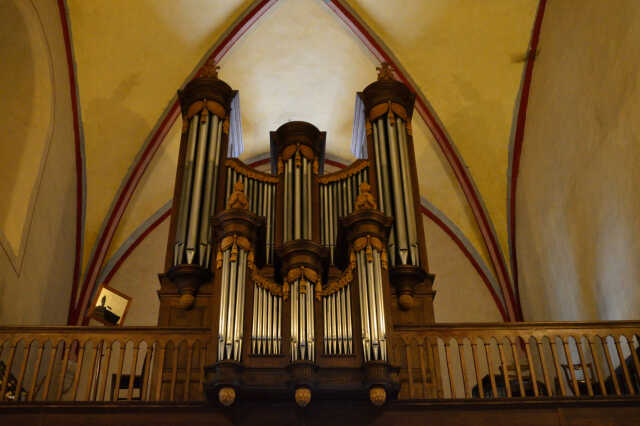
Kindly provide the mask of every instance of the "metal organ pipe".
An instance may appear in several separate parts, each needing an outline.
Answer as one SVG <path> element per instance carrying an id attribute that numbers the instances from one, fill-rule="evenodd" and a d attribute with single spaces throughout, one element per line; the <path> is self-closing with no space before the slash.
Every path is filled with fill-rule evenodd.
<path id="1" fill-rule="evenodd" d="M 382 283 L 382 268 L 380 258 L 380 252 L 371 246 L 372 254 L 370 260 L 364 250 L 359 251 L 356 255 L 356 267 L 358 271 L 358 275 L 361 303 L 361 310 L 363 343 L 365 360 L 387 360 L 386 325 L 384 310 Z"/>
<path id="2" fill-rule="evenodd" d="M 402 119 L 398 118 L 397 123 L 398 141 L 398 145 L 400 149 L 400 159 L 404 183 L 409 186 L 408 190 L 405 192 L 404 203 L 407 221 L 407 227 L 411 256 L 413 265 L 419 265 L 419 254 L 417 233 L 415 205 L 410 175 L 410 168 L 408 150 L 408 146 L 406 134 L 406 127 L 405 123 Z"/>
<path id="3" fill-rule="evenodd" d="M 384 207 L 382 211 L 387 215 L 393 215 L 390 193 L 390 187 L 392 187 L 389 178 L 389 165 L 387 157 L 387 145 L 385 137 L 385 125 L 384 118 L 380 118 L 373 123 L 374 128 L 377 128 L 377 135 L 380 157 L 376 164 L 379 164 L 380 170 L 382 177 L 382 185 L 379 181 L 378 183 L 381 188 L 383 197 L 382 199 L 382 203 Z M 396 253 L 396 231 L 394 226 L 390 231 L 388 246 L 392 265 L 395 265 Z M 374 133 L 374 142 L 375 140 L 376 133 Z"/>
<path id="4" fill-rule="evenodd" d="M 174 266 L 183 263 L 183 258 L 186 239 L 186 232 L 187 218 L 191 195 L 191 185 L 193 177 L 193 165 L 195 157 L 195 148 L 199 118 L 199 115 L 195 115 L 191 120 L 187 142 L 186 155 L 184 167 L 184 174 L 182 180 L 182 186 L 178 220 L 176 235 L 176 239 L 174 251 Z"/>

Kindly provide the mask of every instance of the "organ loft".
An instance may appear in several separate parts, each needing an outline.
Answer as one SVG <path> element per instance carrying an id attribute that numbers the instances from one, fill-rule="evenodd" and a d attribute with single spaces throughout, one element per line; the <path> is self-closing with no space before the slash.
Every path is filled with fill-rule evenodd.
<path id="1" fill-rule="evenodd" d="M 302 407 L 314 400 L 344 398 L 369 399 L 375 406 L 397 397 L 399 389 L 399 361 L 404 348 L 395 337 L 394 326 L 422 326 L 433 323 L 434 276 L 428 271 L 411 124 L 415 96 L 405 85 L 393 79 L 391 67 L 382 63 L 377 80 L 358 93 L 364 116 L 359 159 L 344 169 L 324 174 L 326 133 L 307 122 L 289 121 L 270 133 L 270 173 L 259 172 L 233 157 L 229 134 L 232 101 L 236 92 L 217 76 L 217 66 L 211 65 L 179 93 L 183 123 L 173 209 L 164 271 L 161 275 L 159 327 L 210 328 L 213 337 L 206 349 L 205 391 L 209 399 L 227 405 L 253 399 L 293 399 Z M 437 396 L 436 359 L 432 355 L 424 368 L 426 392 Z"/>

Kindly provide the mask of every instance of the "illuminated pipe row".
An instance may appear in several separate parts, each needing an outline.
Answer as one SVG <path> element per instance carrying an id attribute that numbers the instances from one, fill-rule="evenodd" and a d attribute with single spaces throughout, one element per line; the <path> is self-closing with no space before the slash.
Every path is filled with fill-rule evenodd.
<path id="1" fill-rule="evenodd" d="M 265 255 L 266 263 L 273 264 L 273 258 L 275 215 L 275 198 L 276 184 L 263 181 L 249 177 L 237 171 L 231 167 L 227 167 L 227 178 L 226 199 L 228 199 L 233 191 L 233 183 L 239 180 L 244 184 L 245 194 L 249 203 L 249 210 L 256 215 L 265 217 L 266 221 L 265 239 L 266 239 Z"/>
<path id="2" fill-rule="evenodd" d="M 240 361 L 243 337 L 244 305 L 247 258 L 247 251 L 236 246 L 237 254 L 233 253 L 234 248 L 230 247 L 223 252 L 222 257 L 221 292 L 219 325 L 218 360 L 231 360 Z"/>
<path id="3" fill-rule="evenodd" d="M 281 342 L 281 326 L 282 304 L 282 297 L 273 295 L 267 290 L 254 284 L 253 311 L 252 338 L 252 353 L 255 355 L 276 355 L 280 354 Z"/>
<path id="4" fill-rule="evenodd" d="M 295 279 L 291 284 L 291 352 L 293 361 L 304 360 L 315 361 L 315 348 L 314 341 L 315 337 L 314 324 L 314 284 L 303 278 Z"/>
<path id="5" fill-rule="evenodd" d="M 182 184 L 174 250 L 174 265 L 196 263 L 203 267 L 208 267 L 211 259 L 210 232 L 209 218 L 215 211 L 215 204 L 218 170 L 220 162 L 220 148 L 223 129 L 223 120 L 216 115 L 204 110 L 199 114 L 193 116 L 189 125 L 185 161 L 183 167 L 183 173 Z"/>
<path id="6" fill-rule="evenodd" d="M 384 311 L 382 284 L 382 274 L 381 255 L 379 251 L 372 247 L 372 252 L 370 260 L 364 250 L 359 251 L 356 255 L 356 266 L 358 274 L 358 278 L 360 295 L 360 304 L 362 324 L 362 336 L 365 362 L 373 360 L 378 360 L 387 361 L 387 355 L 386 325 Z"/>
<path id="7" fill-rule="evenodd" d="M 284 162 L 284 193 L 283 238 L 284 242 L 297 239 L 312 239 L 312 162 L 302 155 L 296 154 L 300 156 L 294 160 L 293 156 Z"/>
<path id="8" fill-rule="evenodd" d="M 330 355 L 351 355 L 353 350 L 352 339 L 351 301 L 350 288 L 349 284 L 332 294 L 322 297 L 323 316 L 324 324 L 324 353 Z"/>
<path id="9" fill-rule="evenodd" d="M 320 185 L 321 219 L 321 244 L 329 248 L 331 264 L 334 264 L 335 247 L 338 230 L 338 217 L 348 216 L 354 209 L 360 183 L 364 182 L 368 182 L 368 166 L 361 170 L 340 180 Z"/>
<path id="10" fill-rule="evenodd" d="M 384 115 L 375 120 L 372 124 L 373 141 L 376 158 L 376 175 L 379 183 L 378 188 L 378 196 L 381 201 L 380 206 L 383 213 L 394 217 L 394 223 L 389 238 L 388 245 L 391 263 L 394 267 L 398 259 L 402 265 L 408 264 L 419 266 L 419 256 L 416 217 L 409 161 L 406 125 L 402 119 L 392 114 Z"/>

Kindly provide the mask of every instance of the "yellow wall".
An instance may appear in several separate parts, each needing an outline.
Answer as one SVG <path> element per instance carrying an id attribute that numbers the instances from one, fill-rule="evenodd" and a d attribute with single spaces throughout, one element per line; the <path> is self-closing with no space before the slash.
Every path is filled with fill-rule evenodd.
<path id="1" fill-rule="evenodd" d="M 15 180 L 3 183 L 6 189 L 20 195 L 15 200 L 25 216 L 14 222 L 16 236 L 23 232 L 17 229 L 24 225 L 23 255 L 21 267 L 15 268 L 9 253 L 0 249 L 0 324 L 66 324 L 75 257 L 76 177 L 73 127 L 67 62 L 57 4 L 55 0 L 42 0 L 37 2 L 2 2 L 0 8 L 8 13 L 0 13 L 0 48 L 5 53 L 13 45 L 26 49 L 9 65 L 1 65 L 2 73 L 13 71 L 12 90 L 24 96 L 20 100 L 4 97 L 0 98 L 0 111 L 6 120 L 6 114 L 13 117 L 11 121 L 1 121 L 2 168 L 15 172 Z M 32 44 L 25 44 L 24 35 L 42 32 L 42 43 L 31 50 Z M 47 102 L 51 102 L 52 128 L 47 132 L 38 126 L 48 127 Z M 16 10 L 33 14 L 22 22 Z M 18 103 L 32 111 L 17 111 Z M 48 57 L 52 58 L 48 67 L 41 64 Z M 40 28 L 22 28 L 22 25 L 40 25 Z M 32 198 L 32 211 L 24 210 Z M 52 93 L 47 96 L 46 85 L 50 85 Z M 4 29 L 16 29 L 11 34 L 4 33 Z M 3 210 L 4 213 L 16 214 L 16 210 Z"/>
<path id="2" fill-rule="evenodd" d="M 637 187 L 640 180 L 640 44 L 640 2 L 633 0 L 606 1 L 548 1 L 541 32 L 540 51 L 535 64 L 526 126 L 517 196 L 517 246 L 524 313 L 527 320 L 556 320 L 637 319 L 640 315 L 640 261 L 640 199 Z"/>

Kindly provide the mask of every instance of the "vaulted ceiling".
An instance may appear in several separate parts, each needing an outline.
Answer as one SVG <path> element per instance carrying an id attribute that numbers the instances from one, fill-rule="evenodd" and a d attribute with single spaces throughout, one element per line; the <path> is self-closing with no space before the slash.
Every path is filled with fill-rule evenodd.
<path id="1" fill-rule="evenodd" d="M 391 2 L 368 0 L 294 0 L 246 1 L 171 0 L 104 1 L 66 0 L 66 7 L 80 112 L 83 192 L 83 242 L 78 259 L 82 271 L 77 300 L 71 304 L 79 306 L 98 282 L 106 277 L 135 240 L 141 239 L 147 229 L 167 217 L 172 196 L 181 124 L 176 104 L 176 92 L 210 56 L 221 64 L 220 77 L 240 92 L 245 161 L 256 159 L 268 152 L 268 131 L 289 120 L 308 120 L 327 132 L 327 151 L 331 159 L 347 163 L 353 160 L 350 148 L 355 93 L 375 79 L 375 68 L 382 59 L 394 63 L 398 76 L 419 95 L 413 122 L 421 194 L 425 213 L 442 225 L 472 260 L 488 286 L 498 294 L 496 301 L 509 319 L 517 317 L 517 303 L 509 302 L 509 293 L 515 291 L 510 263 L 509 206 L 512 153 L 522 84 L 539 1 L 535 0 L 402 0 Z"/>

